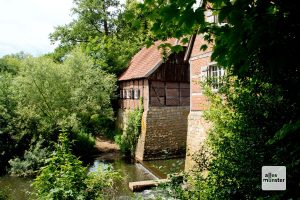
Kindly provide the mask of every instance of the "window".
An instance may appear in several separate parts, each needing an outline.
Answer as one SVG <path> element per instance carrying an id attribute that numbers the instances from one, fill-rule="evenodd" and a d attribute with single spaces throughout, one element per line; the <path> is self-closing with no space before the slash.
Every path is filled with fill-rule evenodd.
<path id="1" fill-rule="evenodd" d="M 127 96 L 126 90 L 122 90 L 123 95 L 122 96 L 122 97 L 124 100 Z"/>
<path id="2" fill-rule="evenodd" d="M 126 92 L 126 97 L 127 99 L 131 99 L 132 95 L 132 89 L 127 89 Z"/>
<path id="3" fill-rule="evenodd" d="M 220 67 L 216 65 L 210 65 L 209 68 L 208 72 L 208 76 L 211 82 L 212 88 L 214 90 L 218 90 L 221 85 L 223 74 L 224 76 L 224 70 Z"/>
<path id="4" fill-rule="evenodd" d="M 206 22 L 211 23 L 213 23 L 219 26 L 223 26 L 223 25 L 227 24 L 227 19 L 225 19 L 221 21 L 219 21 L 219 15 L 215 13 L 212 12 L 212 10 L 207 10 L 206 12 L 205 10 Z"/>
<path id="5" fill-rule="evenodd" d="M 207 10 L 203 13 L 205 13 L 206 21 L 206 22 L 211 23 L 218 23 L 218 15 L 217 14 L 213 14 L 212 10 Z"/>
<path id="6" fill-rule="evenodd" d="M 134 89 L 134 96 L 133 94 L 134 98 L 135 99 L 139 99 L 140 95 L 140 90 L 138 89 Z"/>
<path id="7" fill-rule="evenodd" d="M 211 85 L 213 90 L 216 91 L 220 88 L 222 82 L 222 78 L 224 75 L 224 69 L 220 67 L 214 63 L 215 64 L 212 64 L 207 67 L 202 67 L 201 74 L 201 80 L 204 81 L 208 81 Z"/>

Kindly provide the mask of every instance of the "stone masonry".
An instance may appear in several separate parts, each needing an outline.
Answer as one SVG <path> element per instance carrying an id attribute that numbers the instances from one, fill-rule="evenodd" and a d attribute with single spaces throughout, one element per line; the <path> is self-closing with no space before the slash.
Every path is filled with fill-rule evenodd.
<path id="1" fill-rule="evenodd" d="M 144 112 L 142 122 L 142 131 L 138 143 L 136 151 L 136 160 L 149 160 L 169 158 L 184 156 L 186 147 L 187 120 L 189 112 L 189 106 L 182 107 L 181 105 L 177 107 L 151 107 Z"/>
<path id="2" fill-rule="evenodd" d="M 191 111 L 188 117 L 188 123 L 187 144 L 186 156 L 185 165 L 185 171 L 189 171 L 193 168 L 196 163 L 195 162 L 192 158 L 194 154 L 198 152 L 199 148 L 203 143 L 206 138 L 208 129 L 210 125 L 209 122 L 205 121 L 203 117 L 203 111 Z"/>

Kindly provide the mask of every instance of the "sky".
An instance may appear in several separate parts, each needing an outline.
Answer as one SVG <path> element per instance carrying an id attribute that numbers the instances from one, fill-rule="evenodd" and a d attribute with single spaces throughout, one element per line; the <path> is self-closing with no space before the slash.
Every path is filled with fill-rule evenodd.
<path id="1" fill-rule="evenodd" d="M 72 0 L 0 0 L 0 58 L 4 55 L 15 53 L 22 51 L 29 53 L 35 56 L 41 55 L 53 51 L 55 46 L 50 44 L 49 34 L 54 31 L 55 26 L 67 24 L 72 20 L 71 12 L 72 4 Z"/>

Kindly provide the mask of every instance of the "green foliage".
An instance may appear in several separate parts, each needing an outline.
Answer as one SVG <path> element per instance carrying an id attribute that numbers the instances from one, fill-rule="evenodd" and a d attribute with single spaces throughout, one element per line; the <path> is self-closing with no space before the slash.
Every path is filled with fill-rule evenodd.
<path id="1" fill-rule="evenodd" d="M 76 155 L 83 156 L 87 156 L 92 154 L 96 151 L 95 148 L 95 144 L 96 142 L 94 136 L 91 135 L 82 131 L 77 133 L 77 132 L 71 135 L 70 139 L 74 141 L 72 145 L 72 153 Z"/>
<path id="2" fill-rule="evenodd" d="M 59 42 L 59 47 L 55 49 L 55 53 L 48 55 L 48 56 L 60 61 L 64 60 L 67 54 L 75 47 L 79 47 L 93 59 L 94 65 L 110 73 L 119 74 L 127 65 L 132 56 L 138 51 L 145 40 L 149 32 L 147 23 L 141 11 L 137 6 L 137 1 L 128 1 L 123 9 L 117 0 L 110 1 L 98 0 L 76 0 L 74 2 L 73 13 L 78 17 L 70 23 L 66 25 L 56 27 L 56 31 L 49 35 L 52 42 Z M 138 24 L 131 23 L 128 19 L 132 17 L 140 19 Z"/>
<path id="3" fill-rule="evenodd" d="M 44 140 L 42 139 L 41 139 L 37 141 L 35 145 L 32 144 L 29 149 L 30 150 L 26 150 L 24 155 L 24 159 L 17 158 L 13 159 L 10 160 L 9 163 L 11 167 L 9 172 L 13 175 L 22 176 L 32 176 L 36 175 L 38 171 L 41 167 L 45 166 L 46 162 L 49 157 L 51 152 L 49 148 L 50 147 L 43 147 Z"/>
<path id="4" fill-rule="evenodd" d="M 202 34 L 207 42 L 215 44 L 212 59 L 227 70 L 228 77 L 223 88 L 217 93 L 207 92 L 211 103 L 211 108 L 206 114 L 207 119 L 212 122 L 212 128 L 208 135 L 206 147 L 210 153 L 210 158 L 206 158 L 204 152 L 199 153 L 199 161 L 204 159 L 205 164 L 201 164 L 203 172 L 207 171 L 207 177 L 197 171 L 196 175 L 200 178 L 199 184 L 194 184 L 200 199 L 254 199 L 258 198 L 293 199 L 299 198 L 299 169 L 300 157 L 298 141 L 299 141 L 300 97 L 299 79 L 300 75 L 299 64 L 295 58 L 300 50 L 299 30 L 295 29 L 300 25 L 298 12 L 294 1 L 269 1 L 259 0 L 241 1 L 213 0 L 201 1 L 203 5 L 194 5 L 195 0 L 175 1 L 148 0 L 140 5 L 153 23 L 151 29 L 154 35 L 161 39 L 172 37 L 181 37 L 194 34 Z M 283 165 L 287 167 L 287 190 L 279 193 L 269 193 L 261 190 L 261 167 L 265 165 Z M 226 20 L 226 24 L 221 25 L 204 21 L 204 14 L 206 10 L 218 15 L 219 21 Z"/>
<path id="5" fill-rule="evenodd" d="M 87 190 L 87 198 L 85 199 L 101 199 L 105 200 L 106 199 L 110 199 L 114 196 L 115 184 L 116 182 L 121 180 L 122 176 L 118 173 L 120 172 L 113 171 L 113 168 L 109 165 L 100 165 L 98 169 L 94 172 L 90 172 L 88 175 L 87 180 L 86 178 L 85 182 L 87 186 L 86 192 Z"/>
<path id="6" fill-rule="evenodd" d="M 1 58 L 0 59 L 0 73 L 8 73 L 13 74 L 13 75 L 17 73 L 19 68 L 20 62 L 20 60 L 25 58 L 27 57 L 20 57 L 16 55 L 8 55 Z"/>
<path id="7" fill-rule="evenodd" d="M 11 199 L 8 194 L 8 191 L 4 189 L 4 191 L 1 187 L 0 192 L 0 200 L 7 200 Z"/>
<path id="8" fill-rule="evenodd" d="M 5 172 L 9 160 L 15 157 L 22 157 L 25 151 L 41 136 L 46 140 L 45 146 L 51 145 L 51 141 L 56 141 L 60 131 L 67 130 L 72 133 L 72 136 L 75 141 L 73 148 L 77 155 L 87 155 L 94 145 L 94 140 L 85 133 L 100 134 L 104 134 L 110 128 L 113 123 L 113 111 L 111 107 L 111 100 L 114 96 L 115 87 L 115 77 L 104 72 L 98 68 L 94 68 L 93 61 L 79 50 L 74 50 L 63 63 L 59 64 L 54 62 L 46 57 L 35 58 L 29 57 L 25 57 L 21 59 L 7 56 L 2 59 L 9 65 L 0 74 L 0 153 L 1 172 Z M 20 158 L 20 164 L 27 169 L 27 164 L 32 162 L 23 163 Z M 87 145 L 84 149 L 81 145 Z M 33 172 L 36 166 L 32 166 Z M 7 70 L 11 68 L 15 70 Z"/>
<path id="9" fill-rule="evenodd" d="M 26 59 L 19 74 L 15 79 L 13 86 L 14 97 L 18 103 L 16 108 L 20 117 L 36 124 L 37 133 L 42 133 L 50 135 L 60 130 L 69 130 L 73 132 L 78 132 L 82 129 L 88 132 L 96 132 L 101 133 L 101 127 L 97 126 L 98 119 L 108 119 L 112 120 L 113 113 L 110 104 L 110 98 L 115 88 L 115 81 L 114 77 L 105 73 L 99 69 L 94 68 L 91 60 L 78 50 L 73 52 L 63 64 L 57 64 L 46 58 Z"/>
<path id="10" fill-rule="evenodd" d="M 82 166 L 82 162 L 78 160 L 75 156 L 71 154 L 70 149 L 70 144 L 66 134 L 62 133 L 59 137 L 59 143 L 55 145 L 55 150 L 48 162 L 46 166 L 41 169 L 41 173 L 38 175 L 33 184 L 39 199 L 95 199 L 97 198 L 102 199 L 107 194 L 109 190 L 113 185 L 114 180 L 119 177 L 118 173 L 114 172 L 109 169 L 105 169 L 99 168 L 98 171 L 87 174 L 87 168 Z"/>
<path id="11" fill-rule="evenodd" d="M 141 124 L 143 112 L 143 108 L 139 108 L 130 112 L 128 118 L 128 122 L 125 130 L 123 134 L 115 136 L 115 140 L 116 142 L 120 147 L 121 152 L 127 156 L 134 158 L 135 154 L 135 151 L 138 140 L 138 138 L 141 132 Z M 141 105 L 143 105 L 142 102 Z"/>
<path id="12" fill-rule="evenodd" d="M 168 177 L 168 182 L 164 183 L 159 185 L 159 189 L 160 188 L 168 194 L 159 194 L 158 192 L 158 199 L 166 199 L 162 197 L 166 195 L 170 198 L 171 197 L 175 199 L 189 199 L 193 200 L 200 199 L 197 193 L 198 192 L 190 187 L 189 186 L 189 190 L 187 190 L 187 182 L 191 177 L 187 175 L 189 174 L 183 173 L 178 174 L 173 173 L 175 174 L 169 174 Z M 192 184 L 191 180 L 189 180 L 189 184 Z M 197 182 L 192 182 L 195 183 Z"/>
<path id="13" fill-rule="evenodd" d="M 8 164 L 8 160 L 11 159 L 13 155 L 15 155 L 16 151 L 15 150 L 15 146 L 17 146 L 14 136 L 16 129 L 13 125 L 12 121 L 16 115 L 15 110 L 16 103 L 12 98 L 10 86 L 12 82 L 12 77 L 10 74 L 6 73 L 0 73 L 0 128 L 1 126 L 0 133 L 0 174 L 1 174 L 6 171 L 6 168 Z"/>
<path id="14" fill-rule="evenodd" d="M 293 124 L 287 123 L 282 120 L 284 116 L 288 116 L 288 108 L 285 101 L 281 98 L 283 91 L 267 83 L 254 83 L 252 79 L 243 80 L 241 85 L 241 81 L 231 76 L 225 80 L 226 84 L 216 93 L 212 92 L 208 86 L 206 93 L 210 100 L 211 106 L 209 110 L 205 113 L 205 117 L 214 124 L 208 133 L 208 137 L 204 145 L 194 157 L 198 165 L 194 170 L 194 175 L 189 177 L 190 188 L 182 190 L 175 187 L 175 195 L 188 195 L 180 199 L 252 199 L 267 198 L 280 199 L 297 198 L 299 195 L 298 189 L 299 181 L 299 166 L 300 160 L 299 153 L 300 149 L 297 146 L 299 128 L 297 123 Z M 270 166 L 285 165 L 290 173 L 286 176 L 291 183 L 287 183 L 288 190 L 277 193 L 272 193 L 261 191 L 261 167 L 266 165 Z"/>

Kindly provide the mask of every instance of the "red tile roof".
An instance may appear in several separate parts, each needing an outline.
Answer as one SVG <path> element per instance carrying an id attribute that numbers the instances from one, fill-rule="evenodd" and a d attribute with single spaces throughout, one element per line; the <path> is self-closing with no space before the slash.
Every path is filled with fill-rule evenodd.
<path id="1" fill-rule="evenodd" d="M 134 56 L 129 64 L 128 68 L 119 76 L 118 80 L 121 81 L 133 79 L 143 78 L 147 77 L 151 74 L 161 65 L 163 61 L 161 51 L 158 47 L 160 44 L 165 43 L 169 43 L 175 45 L 177 44 L 178 39 L 172 38 L 165 41 L 158 41 L 148 48 L 144 47 Z"/>

